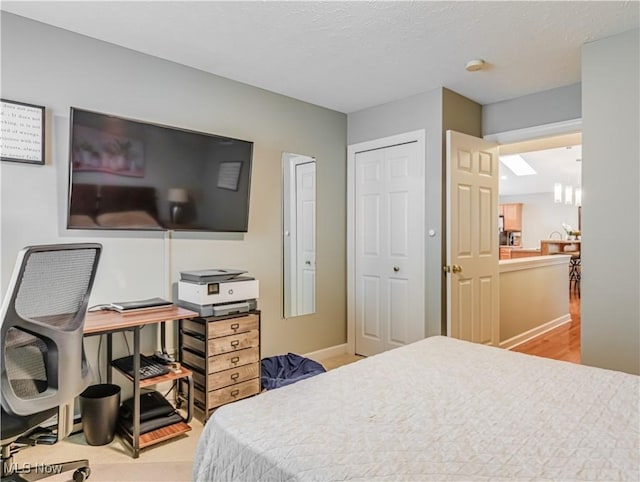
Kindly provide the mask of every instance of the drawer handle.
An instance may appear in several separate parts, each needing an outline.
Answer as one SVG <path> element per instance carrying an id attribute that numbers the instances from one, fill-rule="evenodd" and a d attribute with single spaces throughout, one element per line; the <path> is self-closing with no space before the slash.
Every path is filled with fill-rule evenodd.
<path id="1" fill-rule="evenodd" d="M 230 343 L 233 348 L 239 347 L 238 346 L 240 342 L 239 340 L 234 340 Z"/>
<path id="2" fill-rule="evenodd" d="M 239 394 L 240 390 L 238 389 L 233 389 L 235 390 L 231 391 L 231 396 L 234 397 L 235 397 Z"/>
<path id="3" fill-rule="evenodd" d="M 231 325 L 231 329 L 235 331 L 238 329 L 239 329 L 239 323 L 234 323 Z"/>
<path id="4" fill-rule="evenodd" d="M 239 373 L 237 372 L 230 375 L 231 379 L 235 381 L 236 380 L 239 378 Z"/>
<path id="5" fill-rule="evenodd" d="M 231 363 L 235 364 L 239 362 L 240 358 L 241 357 L 236 356 L 236 357 L 231 358 Z"/>

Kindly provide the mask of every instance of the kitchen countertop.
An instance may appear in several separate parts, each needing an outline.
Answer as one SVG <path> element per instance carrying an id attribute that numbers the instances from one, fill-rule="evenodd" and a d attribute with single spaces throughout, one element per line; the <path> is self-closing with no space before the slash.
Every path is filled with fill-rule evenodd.
<path id="1" fill-rule="evenodd" d="M 558 253 L 564 253 L 572 251 L 579 251 L 581 246 L 581 240 L 566 240 L 549 239 L 545 240 L 540 240 L 541 247 L 541 251 L 543 255 Z"/>

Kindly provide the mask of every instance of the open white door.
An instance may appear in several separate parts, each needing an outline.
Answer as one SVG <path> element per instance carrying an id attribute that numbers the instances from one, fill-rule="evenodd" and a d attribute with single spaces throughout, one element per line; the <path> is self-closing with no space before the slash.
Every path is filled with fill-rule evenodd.
<path id="1" fill-rule="evenodd" d="M 498 204 L 498 148 L 496 144 L 471 136 L 447 130 L 447 185 L 446 218 L 447 249 L 445 270 L 447 278 L 447 334 L 452 337 L 493 346 L 499 346 L 499 275 Z"/>

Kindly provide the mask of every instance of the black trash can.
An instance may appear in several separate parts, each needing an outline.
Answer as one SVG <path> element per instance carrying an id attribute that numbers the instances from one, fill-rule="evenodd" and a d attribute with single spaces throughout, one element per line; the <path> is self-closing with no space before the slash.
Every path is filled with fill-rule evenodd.
<path id="1" fill-rule="evenodd" d="M 114 438 L 120 403 L 120 386 L 112 384 L 98 384 L 90 386 L 80 394 L 80 407 L 83 426 L 83 433 L 88 444 L 94 446 L 104 445 L 110 443 Z"/>

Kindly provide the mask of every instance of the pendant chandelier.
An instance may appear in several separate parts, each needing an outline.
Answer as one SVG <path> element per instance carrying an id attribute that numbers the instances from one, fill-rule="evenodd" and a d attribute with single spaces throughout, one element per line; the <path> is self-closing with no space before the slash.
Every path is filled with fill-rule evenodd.
<path id="1" fill-rule="evenodd" d="M 580 186 L 581 174 L 579 171 L 578 178 L 578 185 L 575 189 L 571 183 L 563 184 L 559 182 L 554 183 L 554 188 L 553 190 L 555 203 L 564 203 L 568 205 L 574 205 L 580 207 L 582 202 L 582 191 Z M 581 159 L 576 159 L 577 162 L 581 162 Z"/>

